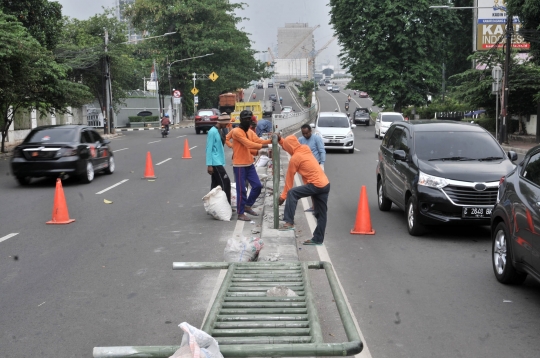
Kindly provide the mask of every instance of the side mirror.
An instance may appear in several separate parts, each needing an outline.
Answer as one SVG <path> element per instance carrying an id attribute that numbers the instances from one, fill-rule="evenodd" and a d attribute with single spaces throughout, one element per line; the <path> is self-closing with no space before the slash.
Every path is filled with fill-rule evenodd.
<path id="1" fill-rule="evenodd" d="M 507 154 L 509 159 L 513 162 L 517 160 L 518 158 L 518 156 L 516 152 L 512 151 L 508 151 Z"/>
<path id="2" fill-rule="evenodd" d="M 406 155 L 405 151 L 401 150 L 395 150 L 393 153 L 393 158 L 396 160 L 405 161 L 406 159 Z"/>
<path id="3" fill-rule="evenodd" d="M 314 123 L 310 123 L 310 126 L 311 128 L 315 128 L 315 124 Z"/>
<path id="4" fill-rule="evenodd" d="M 351 128 L 356 128 L 356 124 L 351 124 Z"/>

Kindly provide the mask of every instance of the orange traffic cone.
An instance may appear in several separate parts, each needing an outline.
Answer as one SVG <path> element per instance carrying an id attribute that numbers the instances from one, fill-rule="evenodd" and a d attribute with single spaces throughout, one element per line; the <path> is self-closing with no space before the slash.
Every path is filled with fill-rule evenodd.
<path id="1" fill-rule="evenodd" d="M 46 224 L 68 224 L 75 221 L 75 219 L 70 219 L 66 202 L 63 189 L 60 178 L 58 178 L 56 184 L 56 188 L 51 221 L 46 222 Z"/>
<path id="2" fill-rule="evenodd" d="M 365 186 L 362 186 L 359 201 L 355 223 L 355 227 L 351 230 L 351 234 L 370 235 L 375 234 L 375 230 L 372 229 L 368 202 L 366 188 Z"/>
<path id="3" fill-rule="evenodd" d="M 192 159 L 190 152 L 189 146 L 187 138 L 186 137 L 184 144 L 184 148 L 183 159 Z"/>
<path id="4" fill-rule="evenodd" d="M 144 177 L 141 179 L 156 179 L 157 177 L 155 176 L 152 161 L 151 154 L 148 150 L 146 158 L 146 164 Z"/>

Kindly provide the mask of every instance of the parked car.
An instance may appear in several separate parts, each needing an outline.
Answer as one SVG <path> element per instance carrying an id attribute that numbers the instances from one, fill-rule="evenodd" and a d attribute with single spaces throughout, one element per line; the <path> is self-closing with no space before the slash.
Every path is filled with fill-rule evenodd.
<path id="1" fill-rule="evenodd" d="M 367 98 L 369 97 L 367 92 L 361 91 L 359 93 L 359 97 L 362 98 Z"/>
<path id="2" fill-rule="evenodd" d="M 268 88 L 274 88 L 274 83 L 272 82 L 268 82 Z"/>
<path id="3" fill-rule="evenodd" d="M 262 82 L 258 82 L 260 83 L 257 83 L 256 88 L 259 89 L 263 89 L 264 87 Z"/>
<path id="4" fill-rule="evenodd" d="M 112 174 L 115 169 L 114 155 L 109 145 L 110 141 L 101 137 L 97 131 L 90 127 L 75 125 L 50 125 L 35 128 L 28 134 L 21 144 L 14 148 L 13 155 L 10 162 L 12 173 L 20 185 L 29 185 L 33 177 L 59 177 L 65 174 L 69 176 L 78 176 L 83 182 L 88 183 L 93 182 L 96 172 L 103 171 L 108 174 Z"/>
<path id="5" fill-rule="evenodd" d="M 404 118 L 401 113 L 395 112 L 380 112 L 377 116 L 375 122 L 375 138 L 383 139 L 390 125 L 394 122 L 404 121 Z"/>
<path id="6" fill-rule="evenodd" d="M 281 113 L 283 114 L 293 112 L 293 110 L 292 106 L 283 106 L 282 111 Z"/>
<path id="7" fill-rule="evenodd" d="M 332 92 L 337 93 L 341 92 L 340 91 L 340 87 L 338 86 L 334 86 L 336 85 L 332 86 Z"/>
<path id="8" fill-rule="evenodd" d="M 423 233 L 426 225 L 461 224 L 488 225 L 492 211 L 496 201 L 500 178 L 513 169 L 517 154 L 511 151 L 505 154 L 502 148 L 490 133 L 478 125 L 462 122 L 453 122 L 430 120 L 414 120 L 409 122 L 399 121 L 392 124 L 380 147 L 376 171 L 378 206 L 381 211 L 388 211 L 393 203 L 405 212 L 409 234 L 416 236 Z"/>
<path id="9" fill-rule="evenodd" d="M 501 178 L 498 191 L 497 202 L 491 216 L 492 255 L 492 264 L 495 276 L 499 282 L 507 284 L 521 284 L 528 275 L 540 281 L 540 196 L 540 146 L 536 146 L 528 151 L 524 159 L 513 171 Z"/>
<path id="10" fill-rule="evenodd" d="M 274 102 L 278 101 L 277 100 L 277 98 L 276 94 L 271 94 L 268 96 L 270 97 L 268 98 Z"/>
<path id="11" fill-rule="evenodd" d="M 279 83 L 279 89 L 285 89 L 286 88 L 286 84 L 284 82 L 280 82 L 282 83 Z"/>
<path id="12" fill-rule="evenodd" d="M 339 112 L 320 112 L 315 124 L 309 124 L 314 130 L 315 135 L 319 135 L 322 137 L 325 149 L 342 149 L 346 150 L 350 153 L 354 153 L 354 134 L 352 130 L 357 125 L 351 124 L 346 114 Z"/>
<path id="13" fill-rule="evenodd" d="M 353 115 L 353 123 L 356 124 L 364 124 L 369 127 L 371 118 L 370 117 L 370 112 L 368 108 L 363 108 L 357 107 Z"/>
<path id="14" fill-rule="evenodd" d="M 214 108 L 209 109 L 202 109 L 198 110 L 195 116 L 195 128 L 196 134 L 200 134 L 201 131 L 206 134 L 208 130 L 212 127 L 216 125 L 218 117 L 220 114 L 218 110 Z"/>

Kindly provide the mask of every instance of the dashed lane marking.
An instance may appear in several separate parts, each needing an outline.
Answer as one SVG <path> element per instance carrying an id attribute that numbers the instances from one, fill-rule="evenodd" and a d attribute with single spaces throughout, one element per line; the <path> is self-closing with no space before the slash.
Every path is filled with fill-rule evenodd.
<path id="1" fill-rule="evenodd" d="M 19 234 L 17 233 L 11 233 L 5 236 L 0 238 L 0 242 L 2 242 L 11 238 Z"/>
<path id="2" fill-rule="evenodd" d="M 163 161 L 156 164 L 157 165 L 155 166 L 160 165 L 172 159 L 173 158 L 167 158 L 167 159 Z"/>
<path id="3" fill-rule="evenodd" d="M 130 179 L 125 179 L 121 181 L 120 182 L 113 185 L 103 190 L 96 193 L 96 195 L 102 194 L 103 193 L 128 181 Z"/>
<path id="4" fill-rule="evenodd" d="M 149 142 L 146 144 L 150 144 L 159 142 L 162 140 L 159 140 L 155 141 Z"/>
<path id="5" fill-rule="evenodd" d="M 129 149 L 130 148 L 121 148 L 123 149 L 118 149 L 113 151 L 113 152 L 117 152 Z"/>
<path id="6" fill-rule="evenodd" d="M 186 136 L 184 135 L 182 135 L 175 138 L 181 138 Z"/>
<path id="7" fill-rule="evenodd" d="M 198 146 L 194 146 L 188 149 L 190 149 L 191 150 L 197 147 Z"/>

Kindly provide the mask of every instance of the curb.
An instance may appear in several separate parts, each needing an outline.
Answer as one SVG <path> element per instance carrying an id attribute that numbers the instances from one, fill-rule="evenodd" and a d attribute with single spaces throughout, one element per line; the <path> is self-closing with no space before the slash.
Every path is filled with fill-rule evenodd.
<path id="1" fill-rule="evenodd" d="M 525 155 L 530 149 L 530 148 L 527 149 L 523 148 L 513 147 L 506 145 L 502 145 L 502 148 L 506 151 L 513 151 L 519 154 Z"/>

